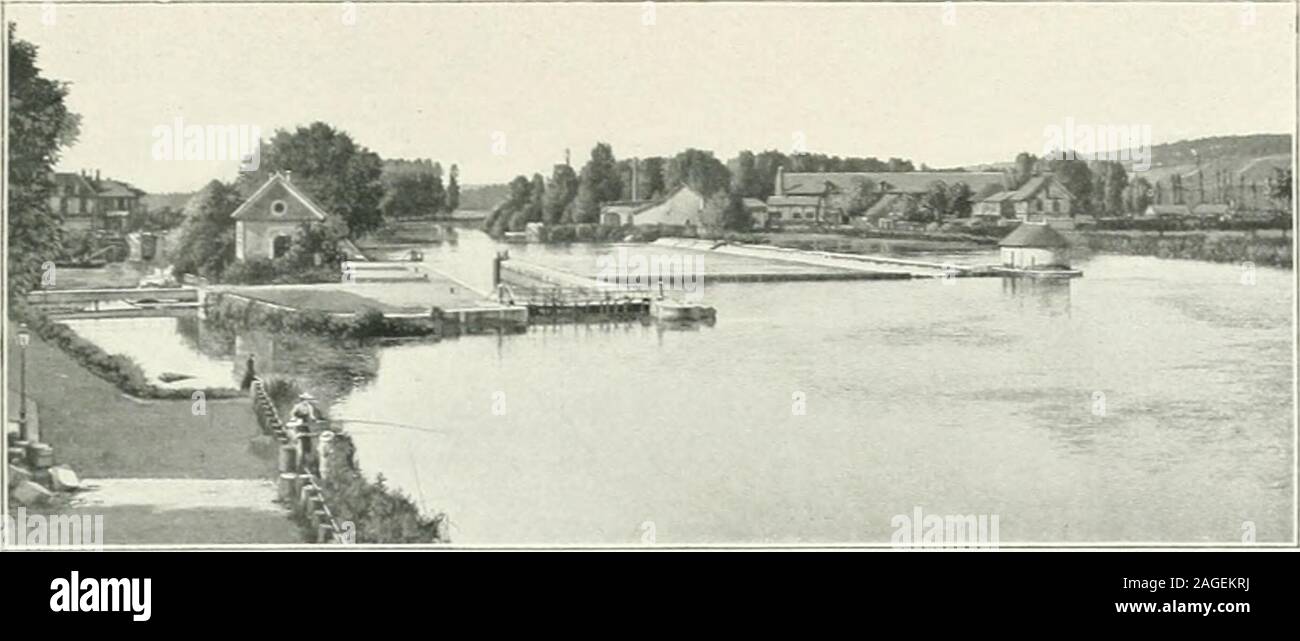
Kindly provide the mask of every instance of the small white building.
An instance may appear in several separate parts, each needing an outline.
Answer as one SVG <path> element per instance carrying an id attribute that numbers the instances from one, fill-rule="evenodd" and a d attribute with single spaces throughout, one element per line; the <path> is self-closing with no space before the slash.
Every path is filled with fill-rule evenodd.
<path id="1" fill-rule="evenodd" d="M 1002 265 L 1006 267 L 1025 269 L 1049 267 L 1069 267 L 1068 242 L 1061 234 L 1047 224 L 1027 222 L 1020 225 L 1000 242 Z"/>
<path id="2" fill-rule="evenodd" d="M 236 222 L 236 259 L 242 261 L 263 258 L 279 258 L 289 251 L 295 231 L 305 224 L 324 222 L 327 214 L 298 188 L 291 183 L 290 175 L 277 172 L 232 213 L 232 217 Z"/>

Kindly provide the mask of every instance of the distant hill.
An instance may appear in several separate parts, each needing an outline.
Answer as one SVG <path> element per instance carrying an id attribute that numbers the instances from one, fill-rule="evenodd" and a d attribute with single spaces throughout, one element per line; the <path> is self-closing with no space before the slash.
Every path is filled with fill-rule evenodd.
<path id="1" fill-rule="evenodd" d="M 1272 167 L 1287 167 L 1291 165 L 1292 140 L 1290 134 L 1255 134 L 1249 135 L 1217 136 L 1153 145 L 1150 158 L 1152 175 L 1163 178 L 1176 173 L 1186 176 L 1196 173 L 1198 155 L 1203 169 L 1209 173 L 1214 168 L 1225 169 L 1233 173 L 1245 172 L 1247 181 L 1254 179 L 1262 181 L 1265 176 L 1272 176 Z M 1013 158 L 1000 161 L 965 167 L 969 170 L 1004 170 L 1013 166 Z M 1040 150 L 1025 150 L 1036 154 Z"/>

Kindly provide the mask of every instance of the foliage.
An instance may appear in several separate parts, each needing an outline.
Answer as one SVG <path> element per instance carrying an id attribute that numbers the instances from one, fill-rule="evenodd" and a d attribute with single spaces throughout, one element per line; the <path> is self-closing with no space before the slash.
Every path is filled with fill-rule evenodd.
<path id="1" fill-rule="evenodd" d="M 444 210 L 450 212 L 456 211 L 460 204 L 459 170 L 457 164 L 452 164 L 450 170 L 448 183 L 446 189 L 446 194 L 444 206 Z"/>
<path id="2" fill-rule="evenodd" d="M 213 180 L 192 198 L 185 207 L 178 243 L 173 253 L 176 257 L 174 268 L 175 274 L 190 273 L 217 281 L 235 260 L 235 221 L 231 216 L 242 200 L 238 192 L 233 186 Z"/>
<path id="3" fill-rule="evenodd" d="M 722 162 L 715 158 L 712 152 L 692 148 L 684 151 L 668 160 L 665 169 L 665 188 L 668 193 L 683 185 L 687 185 L 706 198 L 728 189 L 731 183 L 731 173 Z"/>
<path id="4" fill-rule="evenodd" d="M 578 178 L 572 167 L 566 164 L 556 164 L 543 199 L 543 222 L 548 225 L 553 225 L 562 222 L 578 191 Z"/>
<path id="5" fill-rule="evenodd" d="M 243 193 L 250 193 L 265 182 L 273 172 L 291 170 L 293 183 L 302 186 L 325 211 L 344 220 L 351 234 L 358 236 L 378 228 L 384 219 L 380 204 L 385 192 L 381 182 L 382 164 L 380 157 L 366 148 L 356 144 L 348 134 L 321 121 L 291 131 L 279 129 L 262 150 L 258 171 L 242 173 L 239 180 Z"/>
<path id="6" fill-rule="evenodd" d="M 69 84 L 42 77 L 36 64 L 37 46 L 17 38 L 14 24 L 10 22 L 8 53 L 9 93 L 8 152 L 7 253 L 9 294 L 15 301 L 38 285 L 44 263 L 54 260 L 61 252 L 61 216 L 49 207 L 49 197 L 53 188 L 50 176 L 61 149 L 73 143 L 79 134 L 80 118 L 65 107 Z"/>
<path id="7" fill-rule="evenodd" d="M 622 192 L 622 181 L 619 175 L 611 146 L 606 143 L 597 143 L 592 150 L 590 159 L 579 174 L 579 182 L 572 222 L 585 223 L 593 223 L 599 221 L 600 207 L 602 203 L 618 200 Z"/>

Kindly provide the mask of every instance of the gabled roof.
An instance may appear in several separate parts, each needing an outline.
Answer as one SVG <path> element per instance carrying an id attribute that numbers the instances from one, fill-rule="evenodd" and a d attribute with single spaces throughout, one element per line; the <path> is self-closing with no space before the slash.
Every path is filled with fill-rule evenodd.
<path id="1" fill-rule="evenodd" d="M 1016 192 L 1014 191 L 1004 190 L 991 195 L 979 200 L 978 202 L 986 202 L 999 203 L 1005 201 L 1012 200 Z"/>
<path id="2" fill-rule="evenodd" d="M 783 173 L 781 178 L 783 191 L 786 195 L 813 195 L 826 193 L 828 181 L 841 193 L 850 194 L 860 180 L 864 179 L 874 184 L 880 191 L 917 194 L 926 192 L 936 181 L 950 185 L 960 182 L 967 184 L 976 194 L 991 184 L 1002 185 L 1004 178 L 1003 174 L 998 172 L 924 171 L 907 172 L 845 172 L 805 173 L 799 172 Z"/>
<path id="3" fill-rule="evenodd" d="M 1059 189 L 1071 200 L 1075 199 L 1074 194 L 1050 174 L 1047 174 L 1033 177 L 1018 189 L 1013 192 L 1011 196 L 1007 197 L 1008 200 L 1017 201 L 1029 200 L 1043 190 L 1048 188 L 1055 187 Z"/>
<path id="4" fill-rule="evenodd" d="M 137 197 L 146 193 L 126 183 L 109 179 L 98 180 L 98 192 L 100 196 L 113 197 Z"/>
<path id="5" fill-rule="evenodd" d="M 864 212 L 864 216 L 869 219 L 876 218 L 883 216 L 891 212 L 896 203 L 905 196 L 898 194 L 886 194 Z"/>
<path id="6" fill-rule="evenodd" d="M 1023 223 L 999 242 L 1001 247 L 1041 247 L 1045 248 L 1068 247 L 1069 243 L 1061 234 L 1048 225 L 1039 223 Z"/>
<path id="7" fill-rule="evenodd" d="M 239 220 L 311 220 L 324 221 L 327 216 L 324 210 L 280 172 L 276 172 L 232 213 L 232 218 Z M 281 195 L 287 196 L 298 203 L 299 207 L 289 207 L 284 216 L 271 216 L 270 211 L 270 204 Z"/>
<path id="8" fill-rule="evenodd" d="M 95 193 L 96 191 L 87 178 L 79 173 L 73 172 L 55 172 L 52 177 L 53 182 L 60 188 L 64 188 L 68 186 L 73 186 L 78 193 L 86 192 L 91 193 Z"/>

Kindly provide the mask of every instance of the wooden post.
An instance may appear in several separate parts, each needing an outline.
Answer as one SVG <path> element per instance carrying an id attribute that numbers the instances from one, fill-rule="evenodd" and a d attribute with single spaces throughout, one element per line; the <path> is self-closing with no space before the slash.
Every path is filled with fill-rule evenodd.
<path id="1" fill-rule="evenodd" d="M 318 451 L 319 472 L 322 481 L 329 480 L 333 472 L 330 462 L 333 449 L 333 441 L 335 434 L 331 431 L 327 430 L 321 433 Z"/>
<path id="2" fill-rule="evenodd" d="M 326 523 L 318 524 L 317 530 L 318 534 L 317 544 L 334 543 L 334 535 L 335 533 L 332 524 Z"/>
<path id="3" fill-rule="evenodd" d="M 281 473 L 278 478 L 278 496 L 281 501 L 287 504 L 295 495 L 295 487 L 298 476 L 294 473 Z"/>
<path id="4" fill-rule="evenodd" d="M 312 498 L 318 495 L 318 490 L 306 480 L 304 480 L 299 493 L 299 505 L 306 511 L 310 511 L 310 502 Z"/>
<path id="5" fill-rule="evenodd" d="M 278 469 L 280 473 L 297 473 L 297 449 L 291 445 L 281 445 L 279 450 L 278 465 Z"/>

